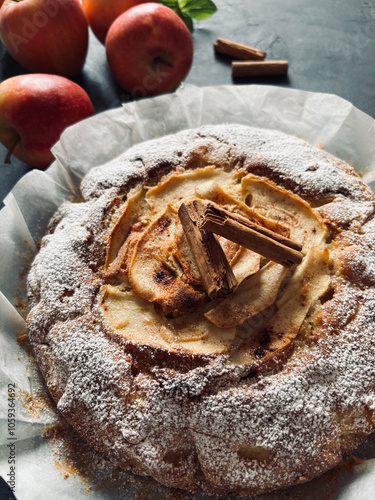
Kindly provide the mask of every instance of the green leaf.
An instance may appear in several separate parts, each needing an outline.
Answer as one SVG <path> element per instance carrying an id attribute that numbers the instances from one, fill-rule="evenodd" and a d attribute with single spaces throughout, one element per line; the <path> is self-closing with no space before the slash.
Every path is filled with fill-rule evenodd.
<path id="1" fill-rule="evenodd" d="M 180 9 L 179 8 L 178 0 L 162 0 L 161 3 L 166 6 L 170 8 L 175 12 Z"/>
<path id="2" fill-rule="evenodd" d="M 217 10 L 216 6 L 212 0 L 178 0 L 178 4 L 181 11 L 189 16 L 198 20 L 202 20 L 207 18 L 214 14 Z"/>
<path id="3" fill-rule="evenodd" d="M 217 11 L 217 6 L 210 0 L 160 0 L 160 3 L 168 7 L 174 11 L 184 22 L 190 31 L 192 32 L 194 28 L 192 18 L 199 20 L 205 19 L 209 17 Z"/>
<path id="4" fill-rule="evenodd" d="M 187 14 L 181 11 L 180 10 L 179 15 L 184 22 L 188 28 L 191 33 L 194 30 L 193 21 L 191 17 Z"/>

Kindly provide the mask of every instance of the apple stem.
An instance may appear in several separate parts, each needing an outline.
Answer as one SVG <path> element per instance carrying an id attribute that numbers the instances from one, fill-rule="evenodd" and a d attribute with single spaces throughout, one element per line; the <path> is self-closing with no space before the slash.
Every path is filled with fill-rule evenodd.
<path id="1" fill-rule="evenodd" d="M 20 141 L 21 139 L 19 135 L 9 149 L 6 156 L 4 161 L 6 165 L 7 164 L 11 164 L 11 157 L 16 147 Z"/>
<path id="2" fill-rule="evenodd" d="M 158 64 L 164 65 L 169 67 L 172 68 L 174 67 L 172 63 L 166 60 L 159 56 L 160 57 L 156 57 L 154 60 L 155 63 Z"/>

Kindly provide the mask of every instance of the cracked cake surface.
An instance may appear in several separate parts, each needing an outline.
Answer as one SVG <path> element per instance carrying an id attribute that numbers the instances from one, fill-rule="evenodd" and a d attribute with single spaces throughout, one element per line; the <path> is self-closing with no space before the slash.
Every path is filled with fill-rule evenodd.
<path id="1" fill-rule="evenodd" d="M 51 221 L 27 280 L 30 311 L 27 321 L 28 332 L 39 365 L 58 410 L 89 443 L 119 465 L 141 475 L 149 475 L 165 485 L 194 492 L 256 494 L 310 480 L 340 462 L 375 429 L 375 196 L 349 165 L 302 140 L 274 131 L 235 125 L 221 125 L 189 130 L 137 145 L 110 163 L 93 169 L 81 183 L 82 200 L 62 205 Z M 210 201 L 301 244 L 303 262 L 289 269 L 226 239 L 218 238 L 239 285 L 225 299 L 209 300 L 178 216 L 179 205 L 193 200 Z"/>

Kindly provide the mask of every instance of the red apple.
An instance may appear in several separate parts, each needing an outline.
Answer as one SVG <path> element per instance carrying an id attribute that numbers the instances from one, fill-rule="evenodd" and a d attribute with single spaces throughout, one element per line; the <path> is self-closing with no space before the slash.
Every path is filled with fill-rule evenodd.
<path id="1" fill-rule="evenodd" d="M 108 63 L 115 78 L 121 87 L 136 97 L 151 96 L 173 91 L 186 76 L 192 64 L 193 50 L 193 43 L 189 30 L 181 19 L 169 7 L 156 3 L 146 3 L 132 8 L 116 19 L 109 29 L 106 40 L 106 50 Z"/>
<path id="2" fill-rule="evenodd" d="M 54 75 L 40 74 L 30 74 L 12 77 L 0 83 L 0 141 L 8 148 L 9 152 L 30 165 L 39 168 L 46 168 L 54 159 L 50 149 L 58 140 L 64 129 L 70 125 L 94 114 L 94 109 L 89 97 L 81 87 L 66 78 Z"/>
<path id="3" fill-rule="evenodd" d="M 6 49 L 17 62 L 30 71 L 42 73 L 50 73 L 70 77 L 77 75 L 83 67 L 88 47 L 88 24 L 79 0 L 5 0 L 0 10 L 0 36 Z"/>
<path id="4" fill-rule="evenodd" d="M 82 0 L 82 6 L 92 30 L 96 37 L 104 44 L 107 33 L 111 25 L 117 17 L 118 17 L 123 13 L 133 7 L 143 3 L 149 2 L 151 0 Z"/>

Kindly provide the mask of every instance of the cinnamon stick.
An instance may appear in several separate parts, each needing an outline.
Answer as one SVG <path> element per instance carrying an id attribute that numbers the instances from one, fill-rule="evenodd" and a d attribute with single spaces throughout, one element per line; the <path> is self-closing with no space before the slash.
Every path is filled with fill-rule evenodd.
<path id="1" fill-rule="evenodd" d="M 182 204 L 179 209 L 179 216 L 200 273 L 204 287 L 209 297 L 214 300 L 218 298 L 224 297 L 232 292 L 237 285 L 237 281 L 221 246 L 214 234 L 199 228 L 198 223 L 199 219 L 202 215 L 204 207 L 199 202 L 195 201 L 186 204 Z"/>
<path id="2" fill-rule="evenodd" d="M 199 223 L 200 228 L 220 235 L 256 252 L 271 260 L 288 267 L 300 263 L 303 257 L 301 250 L 301 245 L 270 230 L 262 227 L 248 220 L 240 215 L 230 212 L 222 208 L 213 202 L 208 202 L 205 207 L 200 218 Z"/>
<path id="3" fill-rule="evenodd" d="M 235 78 L 239 77 L 262 76 L 275 76 L 286 75 L 288 70 L 288 60 L 274 60 L 272 61 L 246 61 L 242 62 L 234 61 L 232 63 L 232 76 Z"/>
<path id="4" fill-rule="evenodd" d="M 227 55 L 238 59 L 247 60 L 263 60 L 267 53 L 253 47 L 242 44 L 232 41 L 220 38 L 214 43 L 214 48 L 215 52 Z"/>

